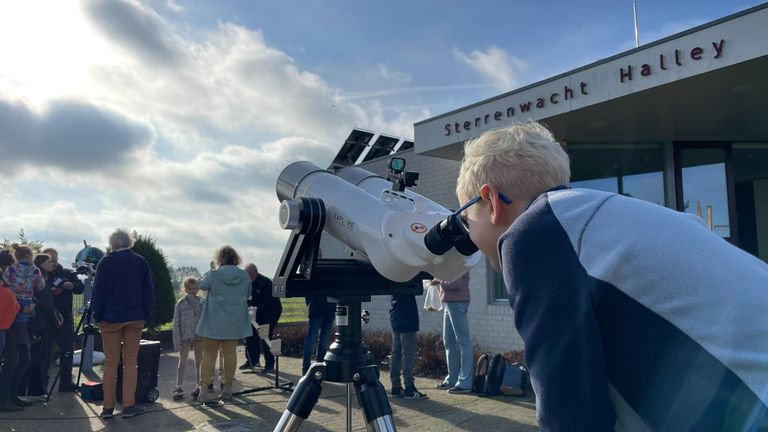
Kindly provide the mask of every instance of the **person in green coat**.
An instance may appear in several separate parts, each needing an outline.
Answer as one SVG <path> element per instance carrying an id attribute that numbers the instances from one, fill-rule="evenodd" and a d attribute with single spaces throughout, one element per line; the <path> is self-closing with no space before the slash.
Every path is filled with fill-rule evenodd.
<path id="1" fill-rule="evenodd" d="M 242 261 L 236 251 L 227 244 L 217 251 L 214 260 L 215 268 L 202 276 L 198 283 L 199 288 L 207 292 L 207 297 L 202 310 L 202 314 L 195 333 L 203 339 L 203 355 L 200 374 L 200 389 L 207 389 L 211 383 L 218 353 L 221 349 L 224 365 L 224 384 L 220 398 L 224 400 L 231 399 L 233 381 L 237 363 L 236 354 L 236 347 L 238 340 L 251 334 L 251 325 L 248 313 L 248 302 L 251 294 L 251 281 L 249 275 L 237 265 Z M 216 399 L 212 389 L 199 394 L 199 399 L 204 402 Z"/>

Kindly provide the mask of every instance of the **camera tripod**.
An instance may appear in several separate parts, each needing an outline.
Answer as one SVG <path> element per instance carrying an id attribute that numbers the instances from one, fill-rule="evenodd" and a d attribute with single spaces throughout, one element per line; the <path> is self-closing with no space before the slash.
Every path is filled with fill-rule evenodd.
<path id="1" fill-rule="evenodd" d="M 236 396 L 274 389 L 292 392 L 293 390 L 293 381 L 285 380 L 280 378 L 279 367 L 279 359 L 282 353 L 278 352 L 271 352 L 275 360 L 274 368 L 275 376 L 274 384 L 269 386 L 257 387 L 236 392 L 231 395 Z M 246 358 L 251 369 L 243 372 L 244 373 L 250 373 L 255 374 L 256 372 L 250 356 L 246 349 Z M 258 343 L 262 345 L 262 349 L 268 349 L 272 351 L 272 347 L 265 347 L 263 342 L 267 342 L 258 335 Z M 253 320 L 252 323 L 258 325 Z"/>
<path id="2" fill-rule="evenodd" d="M 370 296 L 340 297 L 336 312 L 337 330 L 334 341 L 322 362 L 313 364 L 296 387 L 281 418 L 275 428 L 274 432 L 292 432 L 297 430 L 303 421 L 307 419 L 318 400 L 322 389 L 322 382 L 327 381 L 347 384 L 347 431 L 351 430 L 351 386 L 354 386 L 358 401 L 363 410 L 366 424 L 369 431 L 395 431 L 391 407 L 387 398 L 385 388 L 379 381 L 379 373 L 370 353 L 362 343 L 361 334 L 361 302 L 370 300 Z"/>
<path id="3" fill-rule="evenodd" d="M 79 389 L 82 370 L 84 351 L 90 337 L 99 334 L 99 330 L 92 324 L 92 308 L 89 300 L 85 306 L 79 321 L 74 331 L 75 337 L 79 336 L 81 328 L 82 330 L 83 340 L 81 345 L 83 350 L 81 353 L 81 359 L 78 368 L 78 374 L 76 382 L 76 387 Z M 48 391 L 43 405 L 46 407 L 58 382 L 62 373 L 62 364 L 60 364 L 59 369 Z M 71 357 L 73 357 L 74 346 L 72 346 L 67 354 Z"/>

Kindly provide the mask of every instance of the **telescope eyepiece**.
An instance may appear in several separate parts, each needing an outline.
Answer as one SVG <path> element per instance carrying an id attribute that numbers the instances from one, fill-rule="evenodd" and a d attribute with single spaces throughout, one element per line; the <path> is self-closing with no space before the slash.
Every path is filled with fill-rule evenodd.
<path id="1" fill-rule="evenodd" d="M 425 245 L 429 251 L 437 255 L 442 255 L 448 252 L 451 248 L 456 247 L 457 251 L 465 256 L 470 256 L 475 253 L 478 249 L 470 239 L 468 230 L 458 214 L 452 214 L 431 228 L 425 237 Z"/>

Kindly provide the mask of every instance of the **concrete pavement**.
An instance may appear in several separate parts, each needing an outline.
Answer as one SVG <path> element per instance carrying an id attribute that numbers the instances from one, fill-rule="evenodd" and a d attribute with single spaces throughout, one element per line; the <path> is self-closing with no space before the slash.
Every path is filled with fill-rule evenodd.
<path id="1" fill-rule="evenodd" d="M 0 431 L 40 432 L 119 431 L 191 431 L 210 432 L 271 431 L 282 414 L 290 393 L 276 390 L 268 390 L 235 397 L 232 402 L 216 408 L 202 408 L 188 396 L 179 402 L 173 401 L 171 395 L 174 387 L 178 352 L 170 352 L 161 354 L 159 387 L 160 399 L 155 403 L 146 405 L 148 413 L 129 419 L 123 419 L 118 415 L 104 422 L 98 416 L 101 410 L 101 403 L 87 403 L 72 393 L 55 393 L 47 407 L 37 404 L 19 413 L 0 413 Z M 434 388 L 438 380 L 417 378 L 416 386 L 430 396 L 427 400 L 405 400 L 401 398 L 390 398 L 397 430 L 422 431 L 432 430 L 447 431 L 537 431 L 533 399 L 502 396 L 488 398 L 471 395 L 452 395 Z M 346 431 L 346 385 L 337 383 L 323 383 L 323 392 L 309 419 L 302 424 L 301 431 Z M 235 391 L 267 386 L 275 379 L 273 375 L 237 373 Z M 284 357 L 280 359 L 281 376 L 297 382 L 301 368 L 301 359 Z M 353 399 L 352 422 L 353 430 L 365 430 L 363 414 Z M 191 360 L 187 368 L 188 384 L 185 389 L 191 392 L 194 369 Z M 383 385 L 389 390 L 389 374 L 382 370 L 381 378 Z M 243 347 L 238 347 L 239 365 L 244 361 Z M 92 379 L 99 380 L 100 370 L 98 366 Z M 121 408 L 119 403 L 115 411 L 119 414 Z"/>

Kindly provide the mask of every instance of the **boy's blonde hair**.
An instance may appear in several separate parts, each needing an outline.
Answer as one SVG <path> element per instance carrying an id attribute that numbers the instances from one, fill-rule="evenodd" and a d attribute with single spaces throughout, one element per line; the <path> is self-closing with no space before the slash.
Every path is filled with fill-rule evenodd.
<path id="1" fill-rule="evenodd" d="M 470 199 L 478 194 L 482 184 L 491 184 L 513 199 L 532 200 L 542 193 L 556 186 L 568 185 L 570 178 L 569 158 L 560 144 L 556 142 L 551 132 L 541 124 L 533 121 L 526 123 L 490 131 L 467 143 L 464 150 L 465 154 L 460 167 L 456 190 L 459 199 Z"/>
<path id="2" fill-rule="evenodd" d="M 193 277 L 190 276 L 185 278 L 182 283 L 182 288 L 185 289 L 191 284 L 193 284 L 197 285 L 198 281 L 197 278 Z"/>

